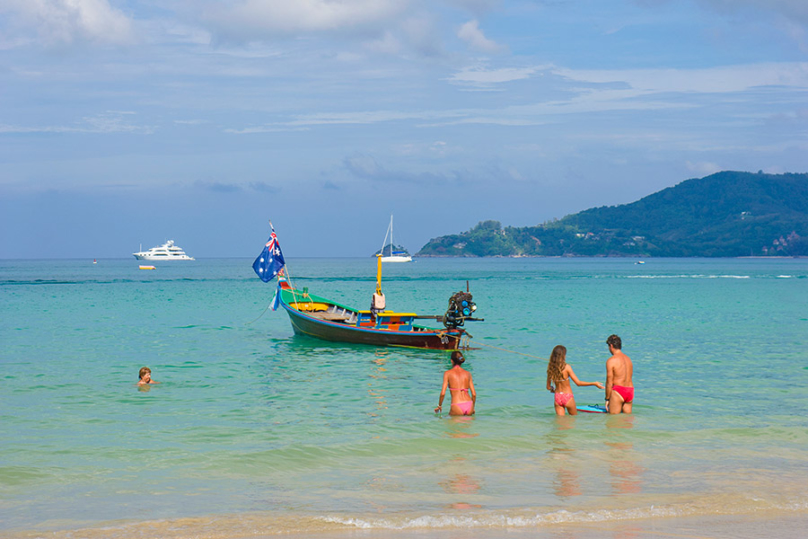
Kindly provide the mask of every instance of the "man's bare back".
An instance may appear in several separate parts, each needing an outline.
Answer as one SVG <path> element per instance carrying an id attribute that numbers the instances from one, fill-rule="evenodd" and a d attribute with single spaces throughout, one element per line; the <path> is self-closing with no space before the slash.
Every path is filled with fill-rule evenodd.
<path id="1" fill-rule="evenodd" d="M 605 395 L 609 414 L 631 413 L 634 398 L 633 373 L 633 364 L 630 358 L 622 352 L 622 342 L 618 336 L 612 335 L 606 340 L 612 355 L 606 362 L 607 378 L 605 389 Z"/>

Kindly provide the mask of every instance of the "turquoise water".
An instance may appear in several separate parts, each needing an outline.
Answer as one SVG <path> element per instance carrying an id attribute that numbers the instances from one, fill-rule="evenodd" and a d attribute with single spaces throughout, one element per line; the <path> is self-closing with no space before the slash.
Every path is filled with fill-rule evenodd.
<path id="1" fill-rule="evenodd" d="M 135 260 L 0 261 L 0 364 L 0 534 L 104 527 L 104 536 L 137 537 L 146 521 L 163 537 L 180 530 L 235 536 L 247 528 L 268 533 L 352 529 L 529 528 L 560 522 L 596 522 L 655 516 L 807 511 L 808 496 L 808 259 L 651 259 L 641 266 L 628 259 L 418 259 L 415 263 L 385 266 L 384 289 L 390 309 L 442 315 L 451 294 L 469 285 L 484 321 L 467 327 L 474 337 L 467 359 L 479 396 L 474 419 L 434 415 L 448 353 L 327 343 L 293 335 L 286 313 L 265 311 L 275 289 L 254 277 L 250 260 L 203 260 L 140 271 Z M 557 343 L 568 347 L 568 361 L 582 380 L 604 380 L 605 338 L 617 332 L 635 363 L 636 403 L 633 416 L 582 415 L 556 419 L 550 394 L 544 390 L 546 358 Z M 289 259 L 292 283 L 348 305 L 365 308 L 375 287 L 374 259 Z M 600 403 L 602 390 L 574 387 L 578 403 Z M 138 369 L 147 364 L 160 385 L 136 388 Z"/>

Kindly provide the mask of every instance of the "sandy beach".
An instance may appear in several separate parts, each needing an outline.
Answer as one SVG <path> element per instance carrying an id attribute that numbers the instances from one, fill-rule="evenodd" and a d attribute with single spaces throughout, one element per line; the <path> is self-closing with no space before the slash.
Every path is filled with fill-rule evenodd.
<path id="1" fill-rule="evenodd" d="M 265 518 L 254 515 L 228 516 L 213 518 L 181 519 L 170 521 L 149 521 L 134 523 L 110 523 L 96 527 L 46 532 L 27 531 L 2 535 L 8 539 L 25 539 L 44 538 L 57 539 L 80 538 L 90 539 L 158 537 L 164 539 L 275 539 L 280 536 L 295 539 L 465 539 L 471 537 L 478 539 L 494 539 L 504 537 L 532 539 L 635 539 L 645 538 L 674 539 L 756 539 L 770 537 L 785 539 L 803 538 L 808 520 L 808 511 L 801 510 L 777 514 L 743 515 L 705 515 L 686 517 L 666 517 L 572 524 L 568 523 L 546 524 L 541 526 L 452 528 L 446 529 L 413 528 L 404 530 L 388 529 L 366 529 L 347 526 L 339 531 L 326 524 L 306 520 L 270 523 Z M 273 526 L 284 526 L 285 531 L 266 532 Z"/>

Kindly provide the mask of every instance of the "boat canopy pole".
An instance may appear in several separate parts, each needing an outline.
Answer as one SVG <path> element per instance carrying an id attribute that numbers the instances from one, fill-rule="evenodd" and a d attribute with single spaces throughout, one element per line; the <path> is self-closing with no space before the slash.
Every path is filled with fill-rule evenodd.
<path id="1" fill-rule="evenodd" d="M 377 279 L 376 294 L 382 295 L 381 285 L 382 269 L 382 254 L 377 254 Z"/>

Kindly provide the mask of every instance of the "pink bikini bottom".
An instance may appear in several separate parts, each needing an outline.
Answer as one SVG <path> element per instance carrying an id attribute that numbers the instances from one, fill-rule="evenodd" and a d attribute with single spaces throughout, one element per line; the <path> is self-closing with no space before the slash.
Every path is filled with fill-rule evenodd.
<path id="1" fill-rule="evenodd" d="M 562 393 L 556 392 L 554 395 L 555 404 L 561 407 L 566 407 L 567 403 L 574 397 L 571 393 Z"/>
<path id="2" fill-rule="evenodd" d="M 472 411 L 473 407 L 473 401 L 465 401 L 467 402 L 453 403 L 452 406 L 457 406 L 464 415 L 470 415 Z"/>

